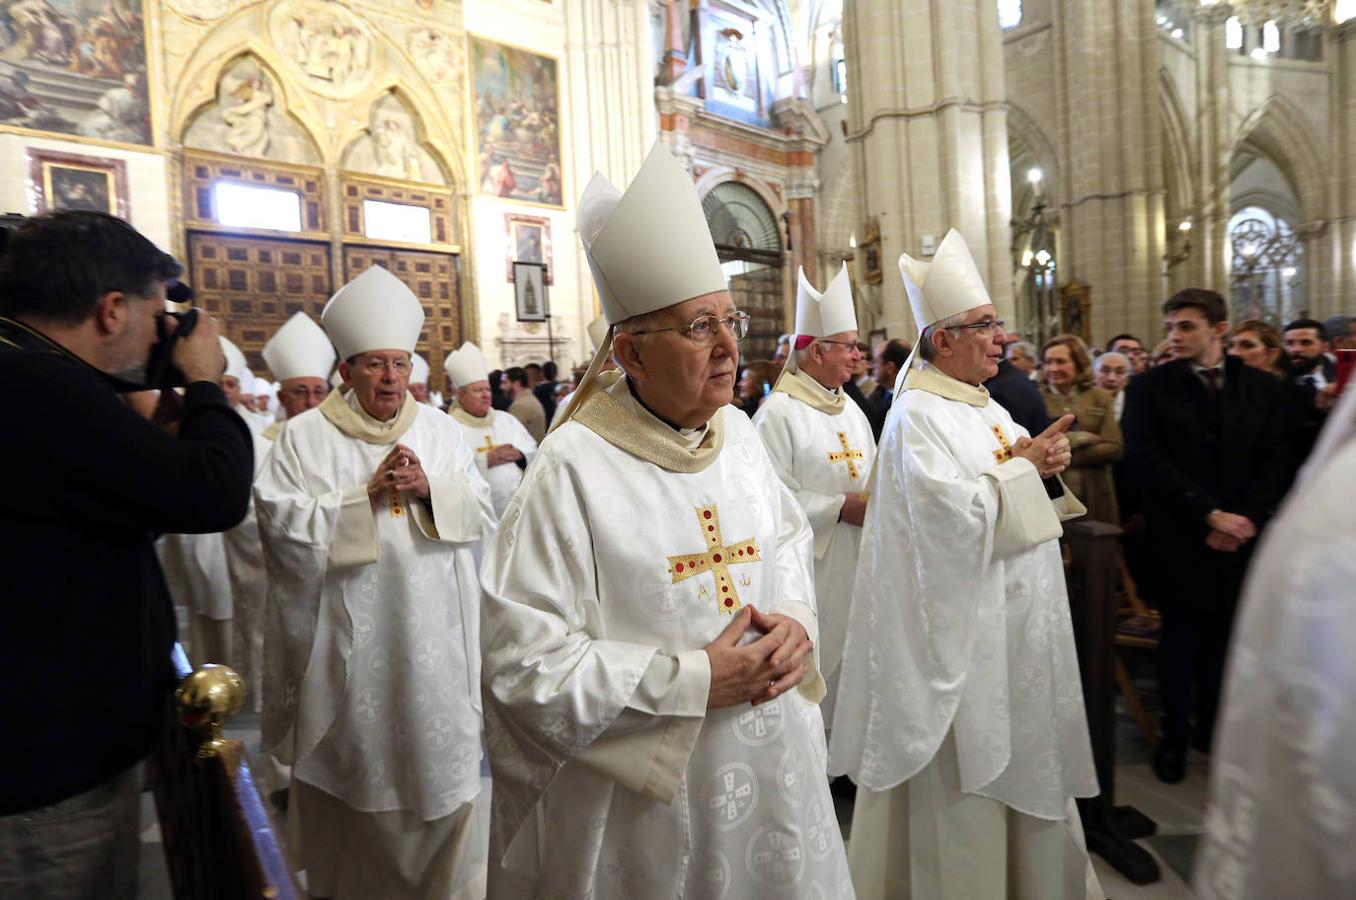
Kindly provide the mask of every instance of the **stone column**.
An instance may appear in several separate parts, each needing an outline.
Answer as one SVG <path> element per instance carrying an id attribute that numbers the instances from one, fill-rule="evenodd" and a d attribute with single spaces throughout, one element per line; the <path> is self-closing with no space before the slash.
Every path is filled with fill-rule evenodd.
<path id="1" fill-rule="evenodd" d="M 563 130 L 571 149 L 566 183 L 567 205 L 572 205 L 596 170 L 624 190 L 641 166 L 655 138 L 656 128 L 653 90 L 655 64 L 650 25 L 648 0 L 572 0 L 564 5 L 566 32 L 564 63 L 567 76 Z M 579 272 L 588 271 L 576 233 L 555 235 L 555 253 L 576 253 Z M 598 313 L 594 292 L 585 287 L 578 298 L 580 320 L 589 323 Z M 575 335 L 581 353 L 589 353 L 587 336 Z"/>
<path id="2" fill-rule="evenodd" d="M 1321 250 L 1307 261 L 1313 290 L 1310 297 L 1311 313 L 1321 317 L 1356 311 L 1356 18 L 1334 28 L 1330 33 L 1327 50 L 1330 63 L 1331 131 L 1333 207 L 1333 220 L 1320 239 L 1306 242 L 1306 246 L 1321 245 Z"/>
<path id="3" fill-rule="evenodd" d="M 1057 119 L 1059 124 L 1061 249 L 1059 283 L 1075 279 L 1090 285 L 1092 335 L 1095 343 L 1125 329 L 1150 338 L 1159 331 L 1159 306 L 1164 298 L 1163 257 L 1165 250 L 1164 178 L 1161 151 L 1161 122 L 1155 88 L 1160 59 L 1153 3 L 1107 3 L 1103 0 L 1068 0 L 1053 5 Z"/>
<path id="4" fill-rule="evenodd" d="M 1232 13 L 1231 7 L 1221 5 L 1201 7 L 1193 13 L 1193 40 L 1196 53 L 1196 76 L 1195 81 L 1198 129 L 1195 179 L 1198 205 L 1192 235 L 1193 255 L 1183 266 L 1190 275 L 1190 286 L 1210 288 L 1229 298 L 1232 255 L 1227 226 L 1231 215 L 1231 181 L 1230 166 L 1234 125 L 1232 119 L 1229 56 L 1232 52 L 1226 48 L 1225 24 Z"/>
<path id="5" fill-rule="evenodd" d="M 1001 37 L 993 0 L 859 0 L 845 5 L 844 37 L 848 72 L 848 135 L 858 174 L 859 208 L 865 217 L 879 218 L 883 282 L 878 288 L 865 290 L 869 304 L 874 299 L 876 327 L 887 327 L 890 336 L 913 337 L 914 324 L 896 262 L 902 251 L 919 257 L 928 238 L 939 242 L 950 226 L 959 229 L 970 246 L 1001 317 L 1013 314 L 1010 239 L 1011 198 Z"/>

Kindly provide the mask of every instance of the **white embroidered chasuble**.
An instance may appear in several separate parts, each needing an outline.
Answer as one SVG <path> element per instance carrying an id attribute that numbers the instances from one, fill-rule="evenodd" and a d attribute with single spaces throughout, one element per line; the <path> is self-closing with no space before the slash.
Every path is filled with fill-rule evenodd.
<path id="1" fill-rule="evenodd" d="M 460 429 L 474 453 L 477 467 L 490 486 L 492 504 L 496 516 L 502 515 L 510 499 L 522 480 L 524 470 L 516 462 L 493 466 L 488 465 L 488 451 L 502 445 L 511 445 L 523 453 L 525 462 L 530 463 L 538 445 L 520 421 L 506 412 L 491 409 L 486 416 L 478 419 L 460 409 L 455 409 L 451 417 Z"/>
<path id="2" fill-rule="evenodd" d="M 1356 898 L 1356 859 L 1351 840 L 1356 828 L 1356 658 L 1356 504 L 1352 504 L 1356 473 L 1356 390 L 1349 389 L 1341 404 L 1331 413 L 1323 435 L 1276 519 L 1270 523 L 1250 568 L 1233 634 L 1221 713 L 1213 750 L 1206 832 L 1196 859 L 1194 890 L 1203 900 L 1266 900 L 1283 897 Z"/>
<path id="3" fill-rule="evenodd" d="M 336 391 L 322 406 L 288 420 L 254 489 L 269 581 L 269 610 L 274 622 L 266 634 L 266 692 L 263 727 L 263 747 L 293 769 L 293 776 L 367 813 L 409 809 L 426 821 L 445 817 L 476 796 L 480 787 L 479 592 L 471 550 L 494 525 L 487 487 L 458 428 L 443 414 L 409 398 L 388 438 L 384 426 L 362 413 L 351 391 L 346 401 Z M 432 492 L 427 504 L 407 494 L 388 492 L 374 509 L 365 490 L 371 475 L 398 441 L 420 458 Z M 349 436 L 325 415 L 333 404 L 344 405 L 370 439 Z"/>
<path id="4" fill-rule="evenodd" d="M 875 454 L 875 442 L 869 421 L 857 405 L 849 400 L 838 405 L 839 412 L 832 415 L 782 391 L 773 391 L 752 418 L 776 472 L 795 497 L 814 531 L 814 558 L 815 590 L 821 630 L 820 661 L 826 679 L 837 671 L 844 642 L 862 529 L 838 520 L 846 494 L 863 494 Z M 835 395 L 813 382 L 806 387 L 829 396 Z M 800 381 L 812 381 L 801 373 Z"/>
<path id="5" fill-rule="evenodd" d="M 809 524 L 772 469 L 748 418 L 728 407 L 701 430 L 678 433 L 658 422 L 630 396 L 624 380 L 608 375 L 578 413 L 546 438 L 507 511 L 482 569 L 487 739 L 494 776 L 490 898 L 585 896 L 603 900 L 661 897 L 778 900 L 790 897 L 852 898 L 853 894 L 827 781 L 818 671 L 800 688 L 764 705 L 705 710 L 710 673 L 704 649 L 743 604 L 795 617 L 816 638 Z M 622 449 L 584 423 L 596 407 L 630 420 L 682 456 L 706 457 L 687 471 L 675 471 Z"/>
<path id="6" fill-rule="evenodd" d="M 869 501 L 839 685 L 829 772 L 849 775 L 869 791 L 886 791 L 910 779 L 931 762 L 949 731 L 954 731 L 961 791 L 995 799 L 1024 814 L 1045 819 L 1065 819 L 1069 798 L 1095 796 L 1098 790 L 1088 734 L 1059 545 L 1059 516 L 1033 466 L 1009 451 L 1026 432 L 986 393 L 928 368 L 912 372 L 890 412 L 879 446 L 874 490 Z"/>
<path id="7" fill-rule="evenodd" d="M 233 604 L 230 665 L 241 675 L 247 690 L 246 702 L 257 711 L 262 710 L 263 640 L 267 586 L 267 577 L 259 534 L 254 501 L 252 495 L 246 517 L 235 527 L 222 534 Z M 266 466 L 273 442 L 266 431 L 251 431 L 254 447 L 256 479 Z"/>

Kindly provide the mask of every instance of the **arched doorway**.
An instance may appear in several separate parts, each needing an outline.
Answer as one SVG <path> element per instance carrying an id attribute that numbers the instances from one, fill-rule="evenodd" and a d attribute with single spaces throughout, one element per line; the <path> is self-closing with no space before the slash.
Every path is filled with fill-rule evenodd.
<path id="1" fill-rule="evenodd" d="M 768 359 L 772 357 L 777 339 L 784 326 L 781 234 L 776 217 L 756 191 L 744 184 L 731 181 L 715 185 L 703 200 L 704 213 L 735 305 L 750 314 L 752 320 L 748 338 L 741 349 L 741 356 L 750 359 Z"/>

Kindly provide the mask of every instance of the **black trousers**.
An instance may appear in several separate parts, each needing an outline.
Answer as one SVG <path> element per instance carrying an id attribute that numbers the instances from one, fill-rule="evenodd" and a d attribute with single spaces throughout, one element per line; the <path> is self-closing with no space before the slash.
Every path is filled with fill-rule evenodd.
<path id="1" fill-rule="evenodd" d="M 1190 738 L 1198 747 L 1209 748 L 1219 705 L 1223 674 L 1241 587 L 1249 555 L 1207 552 L 1208 556 L 1172 564 L 1176 574 L 1188 570 L 1192 575 L 1175 585 L 1171 583 L 1178 577 L 1174 572 L 1159 572 L 1159 607 L 1162 617 L 1159 652 L 1159 680 L 1165 740 L 1186 742 Z M 1158 556 L 1160 566 L 1171 557 Z"/>

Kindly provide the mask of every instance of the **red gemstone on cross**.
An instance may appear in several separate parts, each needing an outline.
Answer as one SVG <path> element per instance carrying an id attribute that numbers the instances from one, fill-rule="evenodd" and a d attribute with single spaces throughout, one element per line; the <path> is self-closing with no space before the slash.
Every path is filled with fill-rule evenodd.
<path id="1" fill-rule="evenodd" d="M 711 510 L 706 510 L 703 514 L 704 518 L 709 520 L 712 516 Z"/>
<path id="2" fill-rule="evenodd" d="M 724 601 L 726 607 L 729 607 L 733 605 L 733 600 L 728 598 Z"/>
<path id="3" fill-rule="evenodd" d="M 720 563 L 722 560 L 722 555 L 718 553 L 715 553 L 712 558 L 714 563 Z"/>
<path id="4" fill-rule="evenodd" d="M 678 573 L 682 573 L 684 570 L 684 563 L 676 563 L 675 566 L 675 571 Z"/>

